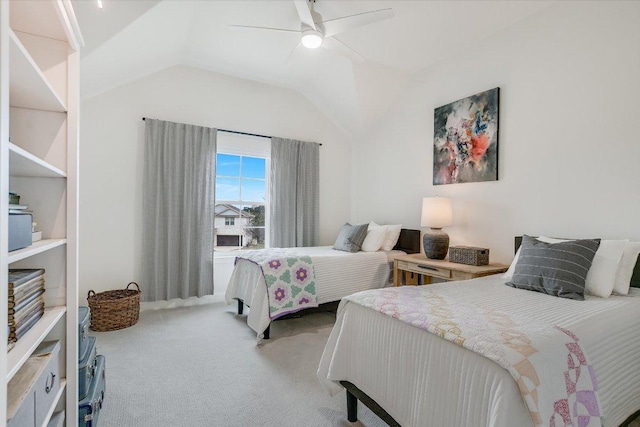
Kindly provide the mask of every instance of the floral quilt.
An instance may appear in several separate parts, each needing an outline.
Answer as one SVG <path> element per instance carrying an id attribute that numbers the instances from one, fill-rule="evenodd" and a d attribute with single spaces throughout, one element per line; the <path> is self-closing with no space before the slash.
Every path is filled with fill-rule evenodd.
<path id="1" fill-rule="evenodd" d="M 580 344 L 579 339 L 574 333 L 557 325 L 552 325 L 460 300 L 437 292 L 426 287 L 401 287 L 366 291 L 346 297 L 348 301 L 370 308 L 436 335 L 490 359 L 508 371 L 516 381 L 524 401 L 535 425 L 554 427 L 566 426 L 587 427 L 604 425 L 597 394 L 598 386 L 595 372 Z"/>
<path id="2" fill-rule="evenodd" d="M 312 259 L 308 256 L 295 256 L 295 251 L 290 249 L 272 249 L 265 251 L 248 251 L 241 256 L 236 258 L 236 263 L 239 258 L 248 260 L 257 264 L 261 267 L 267 288 L 270 318 L 273 320 L 284 315 L 308 308 L 317 307 L 316 287 L 315 274 Z"/>

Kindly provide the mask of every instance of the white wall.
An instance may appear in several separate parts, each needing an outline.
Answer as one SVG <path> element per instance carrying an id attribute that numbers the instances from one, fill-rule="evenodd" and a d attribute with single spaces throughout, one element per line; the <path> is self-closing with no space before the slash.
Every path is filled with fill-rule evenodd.
<path id="1" fill-rule="evenodd" d="M 565 237 L 640 238 L 638 223 L 640 211 L 640 32 L 640 2 L 557 2 L 552 6 L 500 33 L 465 49 L 452 52 L 451 58 L 416 76 L 387 116 L 366 137 L 354 143 L 352 182 L 352 217 L 354 221 L 399 222 L 418 229 L 422 197 L 434 194 L 453 198 L 454 226 L 446 229 L 455 244 L 471 244 L 491 248 L 491 261 L 508 262 L 512 259 L 513 236 L 524 233 Z M 497 86 L 501 88 L 499 143 L 499 180 L 495 182 L 432 186 L 433 111 L 436 107 Z"/>
<path id="2" fill-rule="evenodd" d="M 146 117 L 311 141 L 321 142 L 320 177 L 320 238 L 321 244 L 332 244 L 339 229 L 350 216 L 350 190 L 349 186 L 351 146 L 347 138 L 305 99 L 293 91 L 223 75 L 184 67 L 173 67 L 93 98 L 84 100 L 81 107 L 80 194 L 80 295 L 85 295 L 90 288 L 99 291 L 123 287 L 130 281 L 141 281 L 142 179 L 144 122 L 140 119 Z"/>

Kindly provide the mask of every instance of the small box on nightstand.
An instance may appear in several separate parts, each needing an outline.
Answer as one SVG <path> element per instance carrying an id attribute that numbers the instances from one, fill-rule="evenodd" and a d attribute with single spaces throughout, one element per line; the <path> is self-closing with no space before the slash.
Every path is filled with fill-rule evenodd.
<path id="1" fill-rule="evenodd" d="M 477 266 L 489 265 L 489 249 L 485 248 L 462 246 L 454 246 L 449 248 L 449 261 L 451 262 Z"/>

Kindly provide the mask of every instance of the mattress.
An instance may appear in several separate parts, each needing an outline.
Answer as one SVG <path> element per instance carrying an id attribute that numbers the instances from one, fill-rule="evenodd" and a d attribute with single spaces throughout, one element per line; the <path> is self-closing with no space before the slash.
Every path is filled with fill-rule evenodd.
<path id="1" fill-rule="evenodd" d="M 338 381 L 350 381 L 377 402 L 402 426 L 482 426 L 505 427 L 533 425 L 516 383 L 508 372 L 489 359 L 420 329 L 343 299 L 340 305 L 336 322 L 321 359 L 317 376 L 327 391 L 333 394 L 343 390 Z M 457 298 L 470 300 L 492 308 L 533 318 L 564 327 L 576 333 L 596 373 L 599 385 L 599 395 L 605 426 L 618 426 L 640 408 L 640 365 L 637 358 L 640 353 L 640 289 L 632 289 L 629 296 L 615 296 L 605 299 L 587 296 L 585 301 L 575 301 L 507 287 L 499 275 L 470 280 L 430 285 L 431 289 Z"/>
<path id="2" fill-rule="evenodd" d="M 343 297 L 364 290 L 380 288 L 389 284 L 391 275 L 393 261 L 396 256 L 406 254 L 400 250 L 387 251 L 350 253 L 333 249 L 329 246 L 318 247 L 296 248 L 296 254 L 311 256 L 313 262 L 316 279 L 316 289 L 317 299 L 319 304 L 335 301 L 339 301 Z M 239 258 L 234 268 L 225 296 L 228 305 L 235 299 L 240 299 L 251 308 L 248 313 L 247 324 L 257 333 L 259 339 L 271 322 L 267 294 L 267 290 L 261 268 L 256 263 Z"/>

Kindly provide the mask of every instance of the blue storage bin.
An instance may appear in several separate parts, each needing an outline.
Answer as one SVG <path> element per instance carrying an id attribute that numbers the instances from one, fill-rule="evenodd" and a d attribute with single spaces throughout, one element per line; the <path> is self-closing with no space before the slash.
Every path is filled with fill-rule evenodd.
<path id="1" fill-rule="evenodd" d="M 87 350 L 79 363 L 78 370 L 78 399 L 81 400 L 87 396 L 91 383 L 95 375 L 97 366 L 96 354 L 97 350 L 96 345 L 96 337 L 88 337 L 87 342 L 88 340 Z"/>
<path id="2" fill-rule="evenodd" d="M 106 386 L 106 365 L 104 356 L 99 355 L 95 358 L 97 359 L 95 374 L 94 378 L 90 386 L 86 398 L 79 402 L 78 423 L 78 427 L 96 427 L 97 425 L 100 413 L 103 406 Z"/>

